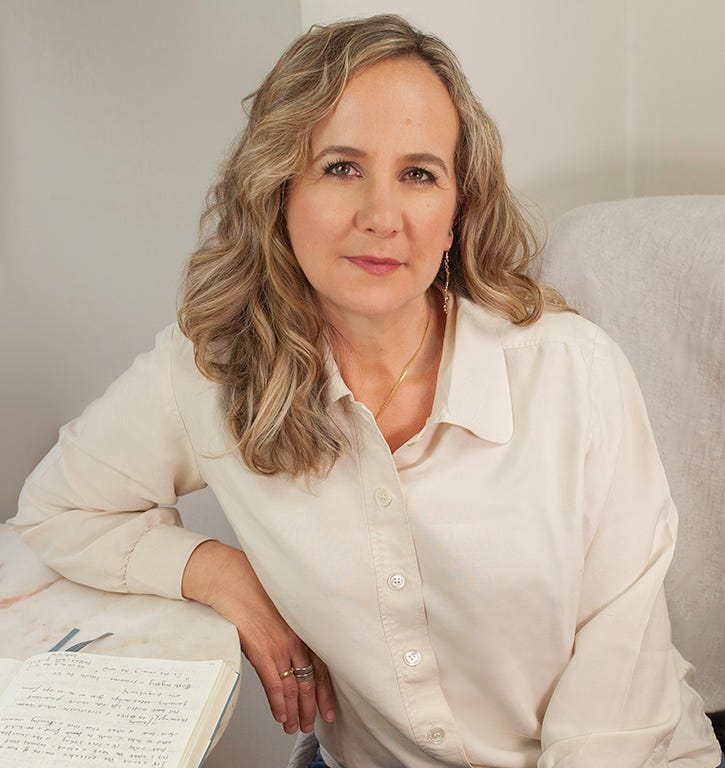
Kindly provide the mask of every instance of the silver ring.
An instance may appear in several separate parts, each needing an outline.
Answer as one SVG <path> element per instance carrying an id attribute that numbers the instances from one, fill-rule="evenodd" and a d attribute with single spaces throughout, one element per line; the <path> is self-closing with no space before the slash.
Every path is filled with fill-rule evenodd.
<path id="1" fill-rule="evenodd" d="M 314 670 L 312 664 L 304 667 L 293 667 L 293 673 L 298 683 L 305 683 L 311 681 L 314 677 Z"/>

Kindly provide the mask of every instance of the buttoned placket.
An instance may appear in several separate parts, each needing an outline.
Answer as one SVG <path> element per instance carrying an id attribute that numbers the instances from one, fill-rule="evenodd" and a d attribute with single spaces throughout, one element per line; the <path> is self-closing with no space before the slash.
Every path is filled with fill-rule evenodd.
<path id="1" fill-rule="evenodd" d="M 440 686 L 440 676 L 428 631 L 421 578 L 412 531 L 407 514 L 404 495 L 395 461 L 370 412 L 360 404 L 356 404 L 354 420 L 358 436 L 359 456 L 370 540 L 375 573 L 382 628 L 395 670 L 401 697 L 415 741 L 424 752 L 451 765 L 469 766 L 451 711 Z"/>

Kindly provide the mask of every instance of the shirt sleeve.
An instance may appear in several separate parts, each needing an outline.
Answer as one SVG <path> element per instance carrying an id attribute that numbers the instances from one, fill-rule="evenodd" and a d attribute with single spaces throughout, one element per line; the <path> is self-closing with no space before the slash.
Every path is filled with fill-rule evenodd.
<path id="1" fill-rule="evenodd" d="M 179 496 L 205 486 L 175 401 L 172 378 L 174 344 L 179 342 L 180 332 L 172 325 L 157 335 L 155 349 L 137 357 L 132 366 L 75 420 L 61 428 L 58 442 L 27 479 L 20 494 L 18 514 L 8 522 L 45 563 L 69 579 L 107 591 L 155 594 L 180 599 L 184 566 L 196 546 L 209 537 L 184 530 L 175 505 Z"/>
<path id="2" fill-rule="evenodd" d="M 557 683 L 546 710 L 542 728 L 542 752 L 537 768 L 667 768 L 667 747 L 680 717 L 681 702 L 663 583 L 673 552 L 678 521 L 636 378 L 619 348 L 600 331 L 594 345 L 590 377 L 591 414 L 583 493 L 585 555 L 579 600 L 579 613 L 572 657 Z"/>

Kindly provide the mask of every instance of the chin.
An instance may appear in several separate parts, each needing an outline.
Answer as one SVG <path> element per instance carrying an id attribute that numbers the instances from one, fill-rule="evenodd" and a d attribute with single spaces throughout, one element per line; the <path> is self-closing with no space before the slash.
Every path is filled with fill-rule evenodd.
<path id="1" fill-rule="evenodd" d="M 417 294 L 409 297 L 391 296 L 385 292 L 378 292 L 371 288 L 366 291 L 361 291 L 352 296 L 323 298 L 323 307 L 328 305 L 335 314 L 341 313 L 373 318 L 380 317 L 402 310 L 409 304 L 414 304 L 418 298 L 422 299 L 426 293 Z"/>

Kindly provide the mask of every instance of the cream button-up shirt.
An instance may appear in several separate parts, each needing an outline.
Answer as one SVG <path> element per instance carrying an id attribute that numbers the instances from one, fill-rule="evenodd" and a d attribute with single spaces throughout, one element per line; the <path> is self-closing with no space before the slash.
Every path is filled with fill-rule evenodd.
<path id="1" fill-rule="evenodd" d="M 662 585 L 676 539 L 676 515 L 635 378 L 619 349 L 600 329 L 574 314 L 547 314 L 532 327 L 518 328 L 461 299 L 449 317 L 433 410 L 422 431 L 392 454 L 367 408 L 355 400 L 332 364 L 327 406 L 352 446 L 324 481 L 252 474 L 231 449 L 219 403 L 219 389 L 196 370 L 191 343 L 173 325 L 158 335 L 155 350 L 145 354 L 76 420 L 61 429 L 59 442 L 27 480 L 14 524 L 45 561 L 69 578 L 107 590 L 155 593 L 178 598 L 185 561 L 203 536 L 184 530 L 174 506 L 178 496 L 208 485 L 216 495 L 266 590 L 292 628 L 329 665 L 338 701 L 337 722 L 315 726 L 328 763 L 346 768 L 474 766 L 497 768 L 715 768 L 720 754 L 700 700 L 684 679 L 689 668 L 672 646 Z"/>

